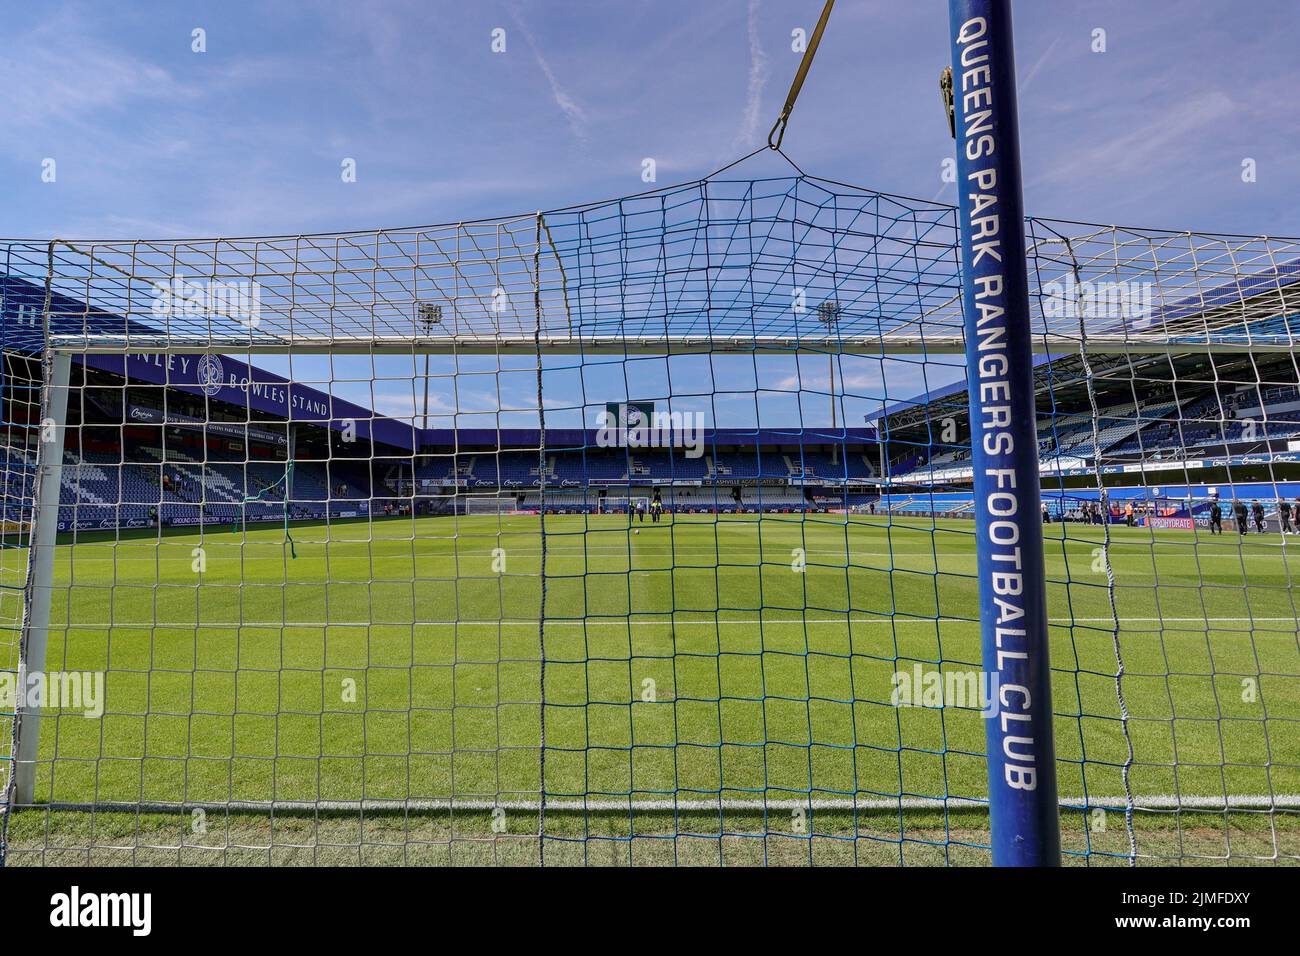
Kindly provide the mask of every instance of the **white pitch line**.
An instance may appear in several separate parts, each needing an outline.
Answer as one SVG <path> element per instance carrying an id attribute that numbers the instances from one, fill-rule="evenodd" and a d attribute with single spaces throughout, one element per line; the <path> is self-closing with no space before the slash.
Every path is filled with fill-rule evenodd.
<path id="1" fill-rule="evenodd" d="M 455 621 L 380 622 L 360 621 L 255 621 L 179 623 L 137 622 L 90 623 L 82 622 L 58 626 L 57 630 L 108 629 L 137 630 L 182 630 L 253 627 L 273 629 L 357 627 L 372 628 L 455 627 L 538 627 L 537 619 L 470 619 Z M 718 620 L 624 620 L 619 618 L 598 616 L 590 620 L 559 619 L 546 621 L 546 627 L 648 626 L 661 627 L 769 627 L 800 625 L 869 625 L 884 626 L 952 624 L 977 625 L 979 620 L 959 618 L 881 618 L 833 619 L 743 620 L 726 619 Z M 1181 624 L 1233 623 L 1237 624 L 1272 623 L 1300 624 L 1300 617 L 1126 617 L 1117 619 L 1120 624 L 1143 623 Z M 1060 626 L 1084 624 L 1114 624 L 1116 619 L 1109 617 L 1049 618 L 1049 625 Z M 709 612 L 678 612 L 696 614 Z"/>
<path id="2" fill-rule="evenodd" d="M 594 554 L 603 555 L 656 554 L 685 556 L 719 556 L 722 549 L 646 548 L 643 542 L 634 541 L 635 551 L 620 546 L 590 546 L 583 548 L 547 547 L 547 555 L 553 557 L 577 557 Z M 1183 559 L 1276 560 L 1279 555 L 1238 551 L 1148 551 L 1118 553 L 1118 557 L 1125 559 L 1149 558 L 1162 560 Z M 855 550 L 848 552 L 853 558 L 881 558 L 938 557 L 942 560 L 977 560 L 977 555 L 970 550 L 952 551 L 935 550 L 878 552 Z M 117 555 L 110 557 L 82 553 L 73 555 L 73 564 L 112 563 L 156 563 L 155 555 Z M 491 550 L 465 550 L 456 552 L 444 551 L 413 552 L 416 558 L 454 560 L 458 553 L 462 562 L 471 558 L 491 562 Z M 385 543 L 394 544 L 408 543 L 410 539 L 341 540 L 318 540 L 294 538 L 299 546 L 331 546 Z M 178 553 L 170 557 L 177 563 L 190 563 L 189 543 L 182 545 L 171 545 Z M 161 551 L 170 546 L 163 538 L 161 547 L 156 544 L 142 545 L 128 540 L 120 546 L 130 551 L 148 546 Z M 510 547 L 508 553 L 518 555 L 540 555 L 540 548 Z M 804 550 L 808 556 L 835 556 L 846 554 L 844 550 Z M 333 555 L 330 560 L 337 563 L 366 562 L 369 556 L 342 557 Z M 216 542 L 207 544 L 213 548 L 246 549 L 245 544 Z M 269 551 L 280 551 L 280 543 L 255 544 L 251 547 Z M 1278 544 L 1262 543 L 1256 546 L 1300 552 L 1300 544 L 1287 549 Z M 1070 557 L 1080 562 L 1091 561 L 1091 553 L 1078 552 Z M 1092 545 L 1101 548 L 1103 541 L 1077 541 L 1080 546 Z M 1049 562 L 1059 560 L 1059 555 L 1050 551 L 1045 555 Z M 401 558 L 410 555 L 404 550 L 385 557 Z M 831 569 L 865 567 L 858 565 L 839 565 Z M 82 547 L 99 549 L 101 543 L 96 542 Z M 767 564 L 782 565 L 786 561 L 768 561 Z M 703 566 L 697 570 L 713 570 L 713 566 Z M 772 550 L 781 550 L 774 544 L 768 544 Z M 724 564 L 720 567 L 748 566 Z M 1112 552 L 1118 550 L 1112 541 Z M 889 570 L 871 567 L 867 570 Z"/>
<path id="3" fill-rule="evenodd" d="M 767 800 L 755 798 L 638 798 L 622 800 L 603 797 L 589 800 L 570 798 L 548 799 L 545 804 L 547 812 L 700 812 L 798 810 L 915 810 L 986 811 L 988 801 L 954 796 L 939 798 L 910 796 L 899 798 L 775 798 Z M 497 809 L 537 812 L 542 806 L 539 798 L 517 799 L 458 798 L 421 800 L 291 801 L 53 803 L 13 809 L 19 811 L 44 810 L 80 812 L 187 813 L 199 808 L 205 812 L 402 811 L 422 812 L 446 810 L 491 811 Z M 1220 796 L 1153 795 L 1135 798 L 1133 808 L 1137 812 L 1187 811 L 1251 811 L 1300 809 L 1300 794 L 1244 794 Z M 1060 797 L 1059 806 L 1066 809 L 1104 809 L 1122 812 L 1128 807 L 1125 798 L 1117 796 L 1077 797 Z"/>

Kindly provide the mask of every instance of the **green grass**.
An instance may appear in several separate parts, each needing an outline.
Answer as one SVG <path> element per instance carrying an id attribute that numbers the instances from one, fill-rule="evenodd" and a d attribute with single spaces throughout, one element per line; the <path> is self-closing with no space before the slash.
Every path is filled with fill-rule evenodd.
<path id="1" fill-rule="evenodd" d="M 970 521 L 794 516 L 677 518 L 630 533 L 626 517 L 547 517 L 544 629 L 539 521 L 530 517 L 397 520 L 293 528 L 298 557 L 289 561 L 281 529 L 85 543 L 59 549 L 48 669 L 106 671 L 108 712 L 97 721 L 66 711 L 44 720 L 38 801 L 96 805 L 100 812 L 38 808 L 13 815 L 10 862 L 536 862 L 542 699 L 539 641 L 545 635 L 547 862 L 987 862 L 987 819 L 981 810 L 917 806 L 913 798 L 985 796 L 984 725 L 974 709 L 893 707 L 895 671 L 979 668 L 975 554 Z M 1300 649 L 1289 565 L 1300 553 L 1277 538 L 1115 528 L 1110 552 L 1133 760 L 1128 782 L 1138 801 L 1300 794 Z M 1052 525 L 1046 530 L 1058 776 L 1063 798 L 1122 799 L 1128 746 L 1120 719 L 1112 596 L 1099 556 L 1102 528 Z M 1300 825 L 1295 812 L 1140 812 L 1134 820 L 1139 852 L 1151 858 L 1300 859 Z M 1123 815 L 1063 812 L 1066 850 L 1106 863 L 1129 847 Z M 197 833 L 190 807 L 208 806 L 208 831 Z M 215 809 L 274 800 L 279 811 Z M 687 811 L 651 809 L 652 802 L 676 799 Z M 792 570 L 793 549 L 806 551 L 806 572 Z M 689 803 L 723 797 L 722 811 Z M 200 546 L 207 569 L 192 570 Z"/>

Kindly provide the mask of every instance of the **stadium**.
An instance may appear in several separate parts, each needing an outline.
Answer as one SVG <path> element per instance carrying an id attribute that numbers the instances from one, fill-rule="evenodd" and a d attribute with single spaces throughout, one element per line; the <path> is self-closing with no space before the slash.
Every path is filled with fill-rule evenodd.
<path id="1" fill-rule="evenodd" d="M 79 532 L 352 519 L 369 515 L 570 514 L 632 513 L 657 495 L 671 514 L 865 513 L 974 517 L 968 397 L 963 381 L 893 404 L 869 395 L 851 397 L 881 403 L 868 428 L 767 427 L 702 429 L 700 448 L 654 447 L 625 423 L 612 441 L 595 429 L 549 429 L 543 443 L 536 428 L 427 429 L 415 418 L 392 418 L 227 355 L 139 353 L 122 356 L 90 355 L 79 361 L 70 393 L 68 426 L 79 444 L 65 449 L 58 531 Z M 1084 504 L 1106 501 L 1107 523 L 1118 523 L 1131 500 L 1140 523 L 1167 528 L 1208 528 L 1212 502 L 1263 501 L 1268 531 L 1281 532 L 1277 505 L 1300 494 L 1300 386 L 1292 354 L 1199 355 L 1193 352 L 1137 360 L 1128 355 L 1093 360 L 1086 372 L 1076 356 L 1041 355 L 1035 367 L 1042 494 L 1050 520 L 1080 521 Z M 1236 286 L 1208 290 L 1205 298 L 1233 300 L 1262 319 L 1241 324 L 1239 335 L 1293 329 L 1300 317 L 1286 315 L 1289 286 L 1300 281 L 1300 269 L 1292 267 L 1247 279 L 1259 292 L 1230 299 Z M 26 329 L 43 308 L 45 290 L 25 279 L 4 279 L 5 328 Z M 40 373 L 11 350 L 5 407 L 31 411 Z M 29 416 L 9 446 L 23 457 L 10 463 L 13 499 L 30 498 L 30 466 L 36 439 Z M 612 404 L 592 418 L 624 416 L 629 407 L 653 415 L 652 402 Z M 82 317 L 89 305 L 56 296 L 52 314 Z M 22 524 L 31 515 L 12 512 L 8 520 Z"/>
<path id="2" fill-rule="evenodd" d="M 320 521 L 368 517 L 492 514 L 626 514 L 657 495 L 669 511 L 686 514 L 843 512 L 876 498 L 879 446 L 870 427 L 817 431 L 802 428 L 702 429 L 695 447 L 654 446 L 626 422 L 603 437 L 600 429 L 549 429 L 543 443 L 536 428 L 427 429 L 416 418 L 395 419 L 227 355 L 131 353 L 124 356 L 88 355 L 78 362 L 70 389 L 67 425 L 78 445 L 66 447 L 58 526 L 60 532 L 230 526 L 271 521 Z M 22 328 L 43 308 L 44 290 L 25 280 L 9 277 L 4 283 L 7 328 Z M 30 497 L 30 466 L 38 439 L 30 419 L 16 435 L 11 470 L 14 500 Z M 30 411 L 40 372 L 12 351 L 7 408 Z M 57 296 L 50 309 L 64 316 L 86 316 L 89 304 Z M 651 403 L 613 403 L 592 417 L 626 416 L 629 406 L 654 414 Z M 30 514 L 12 513 L 14 523 L 30 520 Z"/>
<path id="3" fill-rule="evenodd" d="M 1040 355 L 1034 369 L 1042 495 L 1052 520 L 1081 520 L 1083 503 L 1106 503 L 1107 521 L 1117 521 L 1132 500 L 1144 523 L 1160 518 L 1163 528 L 1209 527 L 1208 512 L 1215 501 L 1262 502 L 1270 531 L 1281 532 L 1277 505 L 1294 503 L 1300 477 L 1300 400 L 1294 356 L 1288 352 L 1251 353 L 1248 344 L 1242 355 L 1174 351 L 1154 356 L 1102 355 L 1085 362 L 1077 356 Z M 880 428 L 891 466 L 886 484 L 888 509 L 955 516 L 972 511 L 974 499 L 956 488 L 972 481 L 971 444 L 943 441 L 944 426 L 969 436 L 969 404 L 965 383 L 957 383 L 886 410 Z M 1294 296 L 1300 270 L 1291 264 L 1233 276 L 1229 281 L 1159 308 L 1172 317 L 1194 336 L 1219 318 L 1213 305 L 1227 302 L 1228 323 L 1215 335 L 1248 343 L 1254 337 L 1295 332 Z M 892 488 L 899 483 L 910 486 L 900 493 Z M 1152 320 L 1172 325 L 1159 314 Z"/>
<path id="4" fill-rule="evenodd" d="M 964 191 L 955 207 L 808 175 L 775 142 L 703 178 L 596 202 L 418 227 L 227 239 L 0 241 L 0 427 L 4 470 L 0 560 L 0 729 L 5 732 L 2 865 L 1295 865 L 1300 859 L 1300 624 L 1289 571 L 1300 525 L 1300 239 L 1109 226 L 1023 215 L 1018 161 L 970 155 L 988 116 L 959 97 L 948 104 Z M 1000 59 L 982 81 L 1015 96 L 1001 0 L 953 0 L 987 9 Z M 993 127 L 1018 150 L 1014 112 Z M 773 136 L 788 118 L 816 39 Z"/>

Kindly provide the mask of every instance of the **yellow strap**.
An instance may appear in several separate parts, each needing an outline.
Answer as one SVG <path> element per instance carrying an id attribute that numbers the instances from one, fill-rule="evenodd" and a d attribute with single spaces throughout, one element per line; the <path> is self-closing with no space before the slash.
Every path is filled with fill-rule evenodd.
<path id="1" fill-rule="evenodd" d="M 769 134 L 767 145 L 773 149 L 780 149 L 787 123 L 815 55 L 835 0 L 827 0 L 810 42 L 804 53 L 781 112 Z"/>

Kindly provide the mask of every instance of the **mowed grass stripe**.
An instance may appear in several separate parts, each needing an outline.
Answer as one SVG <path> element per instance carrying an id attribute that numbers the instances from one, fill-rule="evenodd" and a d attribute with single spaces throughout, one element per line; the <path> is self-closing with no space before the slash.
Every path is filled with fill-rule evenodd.
<path id="1" fill-rule="evenodd" d="M 60 548 L 49 668 L 108 671 L 107 715 L 99 721 L 64 712 L 45 722 L 40 796 L 53 802 L 330 801 L 527 797 L 538 794 L 540 543 L 536 518 L 483 516 L 294 528 L 298 559 L 290 561 L 280 528 L 98 542 Z M 632 535 L 625 516 L 547 518 L 547 793 L 557 798 L 593 795 L 905 795 L 979 799 L 986 793 L 982 721 L 974 710 L 892 707 L 894 673 L 978 668 L 976 564 L 971 522 L 908 523 L 834 516 L 680 517 Z M 1110 549 L 1135 762 L 1130 782 L 1138 795 L 1300 793 L 1300 662 L 1287 549 L 1272 539 L 1116 528 Z M 1063 795 L 1120 794 L 1127 751 L 1115 690 L 1116 665 L 1109 590 L 1096 562 L 1103 529 L 1060 525 L 1046 528 L 1060 786 Z M 206 570 L 192 571 L 195 547 L 203 547 Z M 802 574 L 791 569 L 800 547 L 808 565 Z M 505 556 L 504 574 L 492 570 L 496 548 Z"/>

